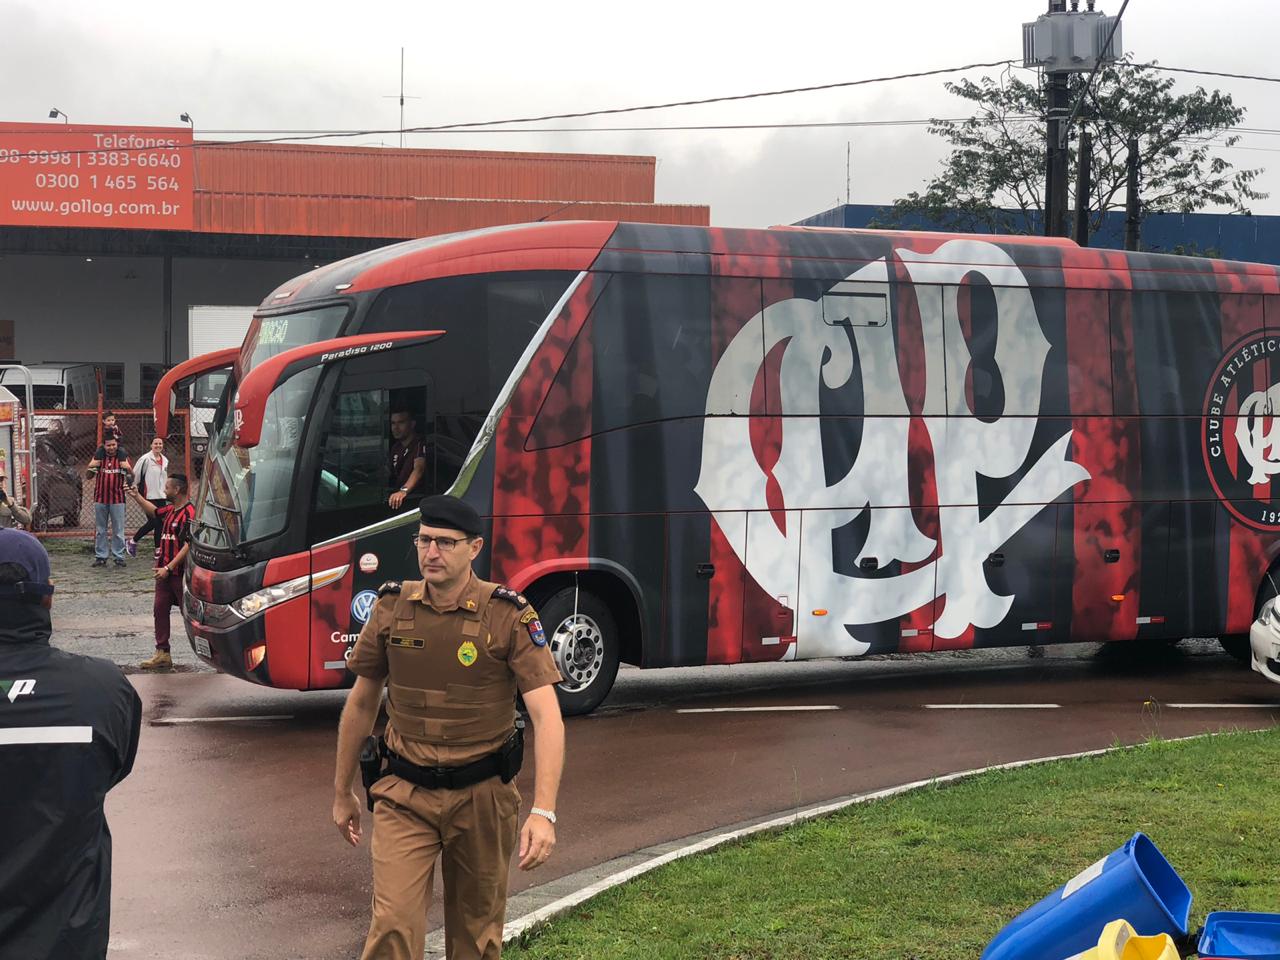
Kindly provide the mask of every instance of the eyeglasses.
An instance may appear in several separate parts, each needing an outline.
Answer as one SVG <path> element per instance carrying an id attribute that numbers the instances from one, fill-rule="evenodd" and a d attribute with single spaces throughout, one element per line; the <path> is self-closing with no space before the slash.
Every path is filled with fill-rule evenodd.
<path id="1" fill-rule="evenodd" d="M 411 539 L 417 549 L 425 551 L 430 549 L 431 543 L 435 543 L 439 551 L 443 554 L 451 552 L 462 541 L 457 538 L 441 536 L 435 537 L 424 535 L 414 535 Z M 463 539 L 469 543 L 473 538 L 468 537 Z"/>

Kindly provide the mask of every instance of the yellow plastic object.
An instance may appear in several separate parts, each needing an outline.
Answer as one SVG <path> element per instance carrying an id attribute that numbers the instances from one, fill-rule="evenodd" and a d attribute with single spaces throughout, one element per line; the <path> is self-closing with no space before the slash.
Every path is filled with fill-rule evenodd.
<path id="1" fill-rule="evenodd" d="M 1097 947 L 1076 955 L 1067 960 L 1179 960 L 1179 955 L 1174 942 L 1168 934 L 1161 933 L 1155 936 L 1140 937 L 1126 920 L 1115 920 L 1104 927 Z"/>

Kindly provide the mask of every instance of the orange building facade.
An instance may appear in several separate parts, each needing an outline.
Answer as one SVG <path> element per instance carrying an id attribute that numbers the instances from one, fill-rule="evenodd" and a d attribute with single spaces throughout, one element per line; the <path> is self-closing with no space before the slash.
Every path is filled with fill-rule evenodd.
<path id="1" fill-rule="evenodd" d="M 189 128 L 97 127 L 78 125 L 0 123 L 0 347 L 23 364 L 90 362 L 109 364 L 120 402 L 145 401 L 158 375 L 202 346 L 192 317 L 196 306 L 252 307 L 279 284 L 314 267 L 400 240 L 537 220 L 612 220 L 689 225 L 709 224 L 709 206 L 655 203 L 656 157 L 636 156 L 406 149 L 301 143 L 223 143 L 195 140 Z M 127 180 L 127 195 L 111 191 Z"/>

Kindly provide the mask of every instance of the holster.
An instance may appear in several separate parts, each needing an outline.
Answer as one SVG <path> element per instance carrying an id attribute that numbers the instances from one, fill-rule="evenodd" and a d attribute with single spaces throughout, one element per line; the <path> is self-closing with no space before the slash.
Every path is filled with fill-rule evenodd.
<path id="1" fill-rule="evenodd" d="M 503 783 L 509 783 L 519 772 L 522 766 L 524 751 L 524 732 L 525 723 L 522 717 L 517 717 L 515 732 L 503 745 L 498 752 L 499 775 Z"/>
<path id="2" fill-rule="evenodd" d="M 381 737 L 369 736 L 366 740 L 359 757 L 359 762 L 362 782 L 365 789 L 368 809 L 372 812 L 374 805 L 371 790 L 374 784 L 387 774 L 383 767 L 383 762 L 385 755 L 385 744 Z"/>

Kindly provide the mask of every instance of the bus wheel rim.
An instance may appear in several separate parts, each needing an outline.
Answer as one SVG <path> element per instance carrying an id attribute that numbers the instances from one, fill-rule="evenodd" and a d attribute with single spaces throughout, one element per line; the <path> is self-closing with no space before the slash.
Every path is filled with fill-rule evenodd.
<path id="1" fill-rule="evenodd" d="M 554 661 L 563 678 L 560 686 L 570 692 L 580 691 L 590 686 L 599 675 L 603 667 L 605 655 L 604 638 L 598 623 L 590 617 L 580 613 L 565 618 L 555 630 L 549 642 Z"/>

